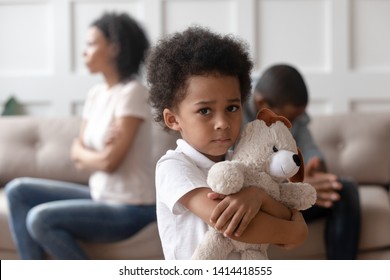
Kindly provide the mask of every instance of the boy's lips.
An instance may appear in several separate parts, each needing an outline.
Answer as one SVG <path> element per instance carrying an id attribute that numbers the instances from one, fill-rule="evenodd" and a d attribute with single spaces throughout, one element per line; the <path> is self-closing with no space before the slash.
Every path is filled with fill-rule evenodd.
<path id="1" fill-rule="evenodd" d="M 219 138 L 214 140 L 213 141 L 213 142 L 220 143 L 226 143 L 230 142 L 229 143 L 231 142 L 231 138 Z"/>

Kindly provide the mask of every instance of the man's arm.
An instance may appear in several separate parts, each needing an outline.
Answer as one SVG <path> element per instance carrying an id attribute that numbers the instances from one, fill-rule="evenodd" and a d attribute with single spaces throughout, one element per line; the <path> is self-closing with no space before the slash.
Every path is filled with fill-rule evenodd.
<path id="1" fill-rule="evenodd" d="M 305 162 L 305 182 L 310 184 L 317 190 L 317 198 L 316 205 L 318 206 L 327 208 L 332 207 L 334 202 L 340 199 L 338 192 L 342 187 L 336 175 L 327 172 L 327 169 L 323 154 L 322 154 L 314 140 L 314 139 L 308 127 L 308 124 L 310 120 L 309 116 L 306 114 L 293 123 L 292 133 L 297 144 L 303 154 Z"/>

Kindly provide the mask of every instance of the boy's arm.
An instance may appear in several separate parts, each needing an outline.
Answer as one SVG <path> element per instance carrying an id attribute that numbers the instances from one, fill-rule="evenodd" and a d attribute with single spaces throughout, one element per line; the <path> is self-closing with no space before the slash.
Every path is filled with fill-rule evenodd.
<path id="1" fill-rule="evenodd" d="M 212 222 L 217 230 L 223 230 L 225 235 L 230 236 L 234 234 L 237 236 L 241 235 L 244 231 L 249 223 L 260 210 L 264 211 L 272 216 L 286 220 L 291 220 L 291 211 L 286 206 L 270 197 L 263 189 L 256 187 L 246 187 L 237 193 L 220 198 L 222 199 L 213 211 L 210 218 Z M 211 198 L 210 193 L 207 197 Z"/>
<path id="2" fill-rule="evenodd" d="M 239 236 L 231 235 L 230 238 L 244 242 L 251 243 L 265 243 L 291 245 L 300 245 L 306 238 L 308 233 L 307 226 L 301 214 L 296 211 L 291 220 L 284 219 L 275 217 L 261 210 L 254 215 L 244 232 Z M 207 196 L 211 189 L 204 187 L 206 188 L 197 188 L 186 194 L 179 200 L 184 206 L 211 226 L 214 226 L 210 219 L 212 213 L 219 203 L 219 201 L 211 200 Z M 269 202 L 263 201 L 266 205 Z"/>

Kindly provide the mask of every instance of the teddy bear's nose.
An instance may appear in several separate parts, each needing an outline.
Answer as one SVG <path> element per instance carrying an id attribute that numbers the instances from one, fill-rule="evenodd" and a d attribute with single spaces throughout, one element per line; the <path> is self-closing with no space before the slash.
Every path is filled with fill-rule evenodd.
<path id="1" fill-rule="evenodd" d="M 294 162 L 295 162 L 298 167 L 301 165 L 301 161 L 298 155 L 296 154 L 294 154 L 293 157 Z"/>

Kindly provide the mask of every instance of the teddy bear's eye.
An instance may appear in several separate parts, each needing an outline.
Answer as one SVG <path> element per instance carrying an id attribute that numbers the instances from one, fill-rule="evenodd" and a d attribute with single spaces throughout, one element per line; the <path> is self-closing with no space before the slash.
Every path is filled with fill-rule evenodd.
<path id="1" fill-rule="evenodd" d="M 278 149 L 274 146 L 273 145 L 273 150 L 275 153 L 278 152 Z"/>

